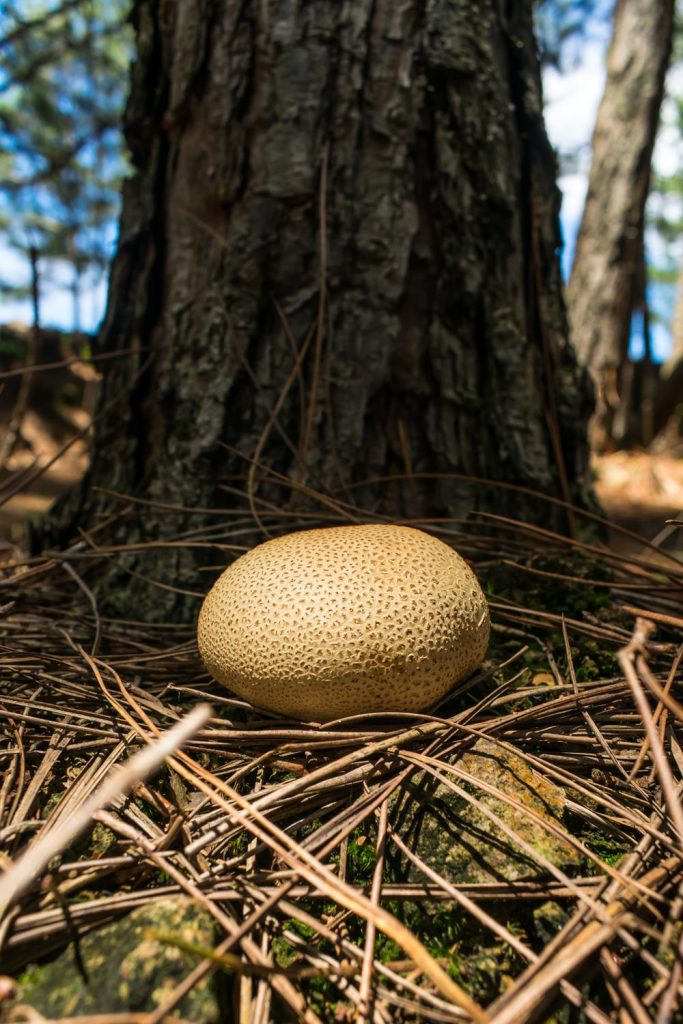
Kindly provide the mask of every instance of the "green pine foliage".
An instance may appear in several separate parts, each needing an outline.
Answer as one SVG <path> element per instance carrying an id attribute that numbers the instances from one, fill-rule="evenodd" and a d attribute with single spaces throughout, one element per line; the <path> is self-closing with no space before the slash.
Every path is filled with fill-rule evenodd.
<path id="1" fill-rule="evenodd" d="M 578 62 L 585 39 L 595 29 L 596 23 L 606 23 L 611 17 L 613 4 L 611 0 L 536 0 L 534 11 L 534 23 L 540 58 L 543 65 L 563 70 L 571 67 Z"/>
<path id="2" fill-rule="evenodd" d="M 658 233 L 668 252 L 670 248 L 675 249 L 683 231 L 683 175 L 678 170 L 671 174 L 653 174 L 648 225 Z M 681 156 L 683 156 L 683 96 L 670 94 L 666 120 L 662 126 L 666 129 L 676 131 L 681 137 Z M 657 279 L 673 282 L 676 278 L 676 267 L 675 263 L 657 268 Z"/>
<path id="3" fill-rule="evenodd" d="M 79 305 L 84 282 L 95 283 L 106 273 L 115 238 L 121 180 L 126 171 L 121 125 L 133 45 L 132 29 L 127 22 L 130 0 L 14 0 L 0 6 L 0 244 L 15 251 L 26 270 L 23 280 L 16 272 L 0 274 L 0 289 L 19 297 L 30 292 L 38 272 L 41 286 L 53 279 L 67 281 L 73 297 L 73 327 L 78 330 L 80 318 Z"/>

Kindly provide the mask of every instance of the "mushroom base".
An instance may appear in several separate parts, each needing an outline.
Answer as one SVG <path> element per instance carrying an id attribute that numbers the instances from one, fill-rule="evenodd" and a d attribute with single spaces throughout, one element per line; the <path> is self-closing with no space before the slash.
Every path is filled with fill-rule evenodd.
<path id="1" fill-rule="evenodd" d="M 467 679 L 482 662 L 488 646 L 489 632 L 488 628 L 471 639 L 467 660 L 461 663 L 461 671 L 454 676 L 444 678 L 448 665 L 452 665 L 452 655 L 430 659 L 428 671 L 410 670 L 410 665 L 398 667 L 382 676 L 375 674 L 371 677 L 355 673 L 337 679 L 259 680 L 258 686 L 225 672 L 205 658 L 206 668 L 215 679 L 239 697 L 258 707 L 290 718 L 321 723 L 366 713 L 424 712 Z"/>

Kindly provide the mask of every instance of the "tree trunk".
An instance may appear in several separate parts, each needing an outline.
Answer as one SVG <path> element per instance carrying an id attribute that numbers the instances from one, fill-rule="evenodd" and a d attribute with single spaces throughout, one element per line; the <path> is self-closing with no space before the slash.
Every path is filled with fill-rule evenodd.
<path id="1" fill-rule="evenodd" d="M 580 498 L 587 458 L 583 427 L 590 408 L 589 390 L 568 342 L 557 255 L 559 245 L 554 158 L 545 135 L 529 0 L 514 0 L 502 7 L 493 0 L 376 0 L 257 2 L 144 0 L 135 7 L 139 46 L 126 125 L 137 174 L 126 187 L 118 252 L 101 346 L 109 351 L 137 346 L 137 354 L 108 371 L 100 408 L 113 407 L 97 428 L 94 465 L 69 522 L 110 512 L 112 500 L 92 484 L 190 508 L 226 506 L 236 476 L 243 481 L 251 458 L 254 493 L 283 503 L 287 494 L 264 482 L 265 467 L 369 509 L 397 516 L 464 515 L 481 506 L 565 525 L 563 513 L 518 494 L 482 489 L 455 479 L 405 476 L 456 472 L 519 484 L 556 496 Z M 188 553 L 146 556 L 144 573 L 188 587 L 193 575 Z M 178 531 L 179 517 L 163 522 L 157 510 L 135 527 L 141 537 Z M 384 474 L 405 479 L 362 484 Z"/>
<path id="2" fill-rule="evenodd" d="M 674 0 L 617 0 L 611 41 L 607 61 L 607 79 L 594 130 L 588 189 L 567 296 L 573 340 L 581 363 L 589 369 L 596 385 L 596 412 L 592 439 L 599 449 L 609 445 L 614 414 L 620 395 L 620 372 L 627 355 L 632 313 L 637 296 L 639 257 L 643 237 L 645 205 L 649 189 L 651 163 L 672 39 Z"/>

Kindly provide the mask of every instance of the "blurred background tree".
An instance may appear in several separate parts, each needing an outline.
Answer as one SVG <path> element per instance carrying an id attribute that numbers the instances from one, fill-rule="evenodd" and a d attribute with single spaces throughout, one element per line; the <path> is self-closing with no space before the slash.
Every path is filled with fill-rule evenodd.
<path id="1" fill-rule="evenodd" d="M 657 400 L 654 409 L 653 434 L 659 448 L 676 448 L 683 439 L 683 172 L 683 92 L 678 71 L 683 64 L 683 34 L 679 23 L 674 39 L 673 73 L 671 79 L 666 128 L 674 138 L 672 163 L 677 168 L 666 174 L 655 174 L 653 178 L 648 227 L 655 242 L 657 257 L 649 262 L 648 269 L 653 289 L 661 288 L 672 296 L 669 306 L 662 309 L 656 299 L 652 302 L 651 319 L 657 325 L 664 323 L 670 331 L 671 343 L 667 358 L 655 368 Z"/>
<path id="2" fill-rule="evenodd" d="M 593 135 L 591 166 L 587 193 L 567 294 L 573 340 L 581 362 L 589 369 L 596 386 L 596 411 L 592 425 L 593 447 L 603 451 L 619 440 L 652 441 L 655 395 L 648 391 L 651 375 L 644 371 L 638 390 L 632 373 L 630 393 L 626 386 L 633 313 L 640 312 L 644 340 L 643 367 L 652 366 L 645 250 L 645 208 L 650 188 L 652 159 L 673 38 L 674 0 L 617 0 L 607 61 L 607 77 Z M 635 429 L 629 424 L 634 403 L 643 411 Z"/>

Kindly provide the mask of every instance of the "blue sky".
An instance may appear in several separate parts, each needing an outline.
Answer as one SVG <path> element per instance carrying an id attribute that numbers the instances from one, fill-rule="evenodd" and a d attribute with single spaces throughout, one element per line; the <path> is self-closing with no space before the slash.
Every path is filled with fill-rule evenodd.
<path id="1" fill-rule="evenodd" d="M 558 182 L 563 196 L 561 219 L 565 244 L 562 261 L 565 277 L 570 267 L 585 194 L 590 158 L 590 141 L 594 122 L 604 83 L 608 22 L 597 23 L 596 33 L 582 40 L 579 61 L 561 73 L 549 67 L 544 76 L 547 128 L 551 141 L 559 153 L 579 153 L 571 173 L 562 173 Z M 42 304 L 43 323 L 69 330 L 73 326 L 72 303 L 67 268 L 56 267 L 52 281 L 45 285 Z M 102 318 L 106 302 L 106 280 L 100 280 L 84 290 L 81 303 L 81 322 L 84 329 L 94 331 Z M 677 131 L 665 127 L 660 136 L 655 155 L 655 165 L 661 173 L 671 173 L 680 163 L 680 139 Z M 4 301 L 0 302 L 0 322 L 30 320 L 30 304 L 26 301 Z M 15 253 L 0 248 L 1 277 L 19 280 L 25 277 L 25 268 Z M 665 324 L 654 324 L 653 337 L 656 358 L 665 359 L 670 347 L 669 333 Z M 665 320 L 670 314 L 673 297 L 673 288 L 653 289 L 651 300 Z M 639 338 L 635 330 L 632 349 L 637 355 Z M 651 251 L 657 240 L 648 239 Z"/>
<path id="2" fill-rule="evenodd" d="M 41 313 L 43 326 L 55 327 L 67 331 L 74 327 L 73 302 L 70 287 L 71 272 L 68 265 L 51 264 L 50 280 L 43 282 L 41 301 Z M 80 302 L 81 318 L 81 328 L 86 331 L 94 331 L 101 321 L 106 303 L 107 285 L 106 277 L 96 283 L 85 281 Z M 0 277 L 8 281 L 25 282 L 27 275 L 26 262 L 16 251 L 0 244 Z M 30 300 L 15 300 L 3 296 L 0 300 L 0 324 L 15 321 L 30 323 L 32 316 Z"/>

